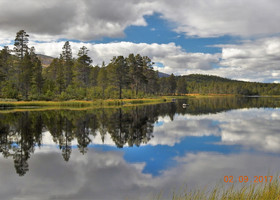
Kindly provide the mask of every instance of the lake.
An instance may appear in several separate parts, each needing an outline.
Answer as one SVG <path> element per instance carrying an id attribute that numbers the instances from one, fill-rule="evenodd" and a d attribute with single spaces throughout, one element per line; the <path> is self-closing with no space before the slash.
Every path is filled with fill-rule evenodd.
<path id="1" fill-rule="evenodd" d="M 257 176 L 277 175 L 280 168 L 280 98 L 270 98 L 214 97 L 212 98 L 193 98 L 178 100 L 172 103 L 114 108 L 103 108 L 87 110 L 17 110 L 0 110 L 0 189 L 1 199 L 76 199 L 118 200 L 123 199 L 151 199 L 160 194 L 163 199 L 170 199 L 173 191 L 196 188 L 211 187 L 224 182 L 225 176 L 232 176 L 234 181 L 241 177 L 248 176 L 251 182 Z M 189 106 L 183 107 L 183 102 Z"/>

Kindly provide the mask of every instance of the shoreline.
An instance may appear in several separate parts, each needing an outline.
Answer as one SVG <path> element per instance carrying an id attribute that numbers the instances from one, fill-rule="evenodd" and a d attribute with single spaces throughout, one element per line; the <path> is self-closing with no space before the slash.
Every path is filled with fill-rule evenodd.
<path id="1" fill-rule="evenodd" d="M 150 104 L 164 103 L 171 102 L 175 99 L 199 98 L 204 98 L 227 97 L 244 97 L 248 98 L 253 97 L 260 98 L 264 97 L 279 98 L 280 96 L 271 95 L 271 96 L 267 95 L 263 96 L 243 96 L 232 94 L 184 94 L 186 95 L 168 96 L 169 95 L 163 96 L 159 96 L 152 98 L 128 99 L 108 99 L 104 100 L 100 99 L 94 100 L 79 100 L 57 101 L 21 101 L 0 99 L 0 109 L 4 110 L 5 109 L 11 109 L 15 108 L 30 109 L 34 110 L 37 108 L 42 110 L 42 107 L 51 108 L 61 109 L 66 108 L 92 108 L 111 107 L 132 106 Z"/>
<path id="2" fill-rule="evenodd" d="M 67 109 L 71 108 L 72 109 L 82 109 L 112 107 L 133 106 L 149 104 L 153 104 L 170 102 L 173 100 L 170 98 L 166 97 L 158 97 L 160 98 L 156 98 L 130 99 L 118 99 L 98 100 L 88 101 L 84 100 L 80 100 L 58 101 L 1 101 L 0 99 L 0 110 L 4 111 L 6 110 L 7 111 L 11 109 L 24 110 L 31 110 L 54 109 Z"/>

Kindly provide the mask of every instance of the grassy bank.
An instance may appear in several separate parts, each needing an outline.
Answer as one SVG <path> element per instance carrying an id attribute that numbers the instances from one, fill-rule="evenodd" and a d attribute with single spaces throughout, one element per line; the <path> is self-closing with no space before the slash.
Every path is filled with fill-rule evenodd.
<path id="1" fill-rule="evenodd" d="M 231 94 L 186 94 L 187 97 L 203 98 L 219 97 L 232 97 L 237 96 L 239 95 Z"/>
<path id="2" fill-rule="evenodd" d="M 213 189 L 210 190 L 206 188 L 202 189 L 190 190 L 178 191 L 174 192 L 169 199 L 176 200 L 229 200 L 227 199 L 234 200 L 280 200 L 280 187 L 278 179 L 274 179 L 271 183 L 245 183 L 242 185 L 236 185 L 226 186 L 228 185 L 217 186 Z M 158 200 L 165 199 L 158 195 L 152 199 Z"/>
<path id="3" fill-rule="evenodd" d="M 74 100 L 70 101 L 0 101 L 0 108 L 26 108 L 45 107 L 50 107 L 65 108 L 69 107 L 76 108 L 88 108 L 93 107 L 114 106 L 125 106 L 142 104 L 161 103 L 171 101 L 171 100 L 172 99 L 168 98 L 158 97 L 160 98 L 142 99 L 120 99 L 122 100 L 116 99 L 112 100 L 112 99 L 105 100 L 83 101 L 78 101 Z"/>

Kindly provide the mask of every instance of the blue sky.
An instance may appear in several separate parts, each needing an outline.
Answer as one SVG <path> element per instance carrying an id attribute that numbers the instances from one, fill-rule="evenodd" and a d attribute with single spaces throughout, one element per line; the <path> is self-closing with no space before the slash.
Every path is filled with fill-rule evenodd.
<path id="1" fill-rule="evenodd" d="M 53 0 L 46 2 L 31 0 L 0 0 L 0 46 L 9 45 L 11 49 L 17 30 L 24 29 L 30 36 L 29 46 L 35 46 L 36 52 L 56 57 L 61 53 L 61 48 L 66 40 L 70 41 L 75 56 L 81 46 L 85 46 L 89 49 L 94 65 L 99 65 L 104 61 L 109 64 L 111 57 L 121 55 L 126 56 L 131 53 L 138 53 L 150 57 L 156 64 L 154 69 L 170 74 L 182 75 L 194 73 L 211 74 L 239 80 L 266 82 L 280 82 L 280 29 L 277 25 L 280 19 L 279 13 L 280 2 L 260 0 L 256 2 L 252 0 L 241 1 L 221 0 L 214 1 L 202 0 L 176 0 L 172 1 L 162 0 L 133 0 L 129 1 L 121 0 L 98 0 L 92 1 L 82 0 L 78 1 L 72 0 Z"/>
<path id="2" fill-rule="evenodd" d="M 109 38 L 102 39 L 101 41 L 93 41 L 100 43 L 119 42 L 124 41 L 138 43 L 146 43 L 150 44 L 155 43 L 161 44 L 170 43 L 174 43 L 178 46 L 181 46 L 184 50 L 188 52 L 215 53 L 221 53 L 221 48 L 217 47 L 214 47 L 214 45 L 221 44 L 226 44 L 232 42 L 236 42 L 239 38 L 229 36 L 225 36 L 205 38 L 191 37 L 187 37 L 183 34 L 172 31 L 173 25 L 167 21 L 161 18 L 161 16 L 159 13 L 155 13 L 154 15 L 144 16 L 148 26 L 131 26 L 126 28 L 124 32 L 126 36 L 117 39 Z"/>

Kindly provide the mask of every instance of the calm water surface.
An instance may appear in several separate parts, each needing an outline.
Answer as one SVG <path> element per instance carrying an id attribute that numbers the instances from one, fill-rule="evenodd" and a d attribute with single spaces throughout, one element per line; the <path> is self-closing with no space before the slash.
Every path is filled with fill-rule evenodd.
<path id="1" fill-rule="evenodd" d="M 12 110 L 0 110 L 0 199 L 92 199 L 108 200 L 129 199 L 152 199 L 153 195 L 161 193 L 163 198 L 170 199 L 171 193 L 185 187 L 191 188 L 196 187 L 212 186 L 223 181 L 224 176 L 263 176 L 280 172 L 280 98 L 206 98 L 181 100 L 171 103 L 127 108 L 101 109 L 79 111 L 61 110 L 37 111 L 26 111 L 16 112 Z M 190 104 L 185 108 L 181 107 L 183 103 Z"/>

